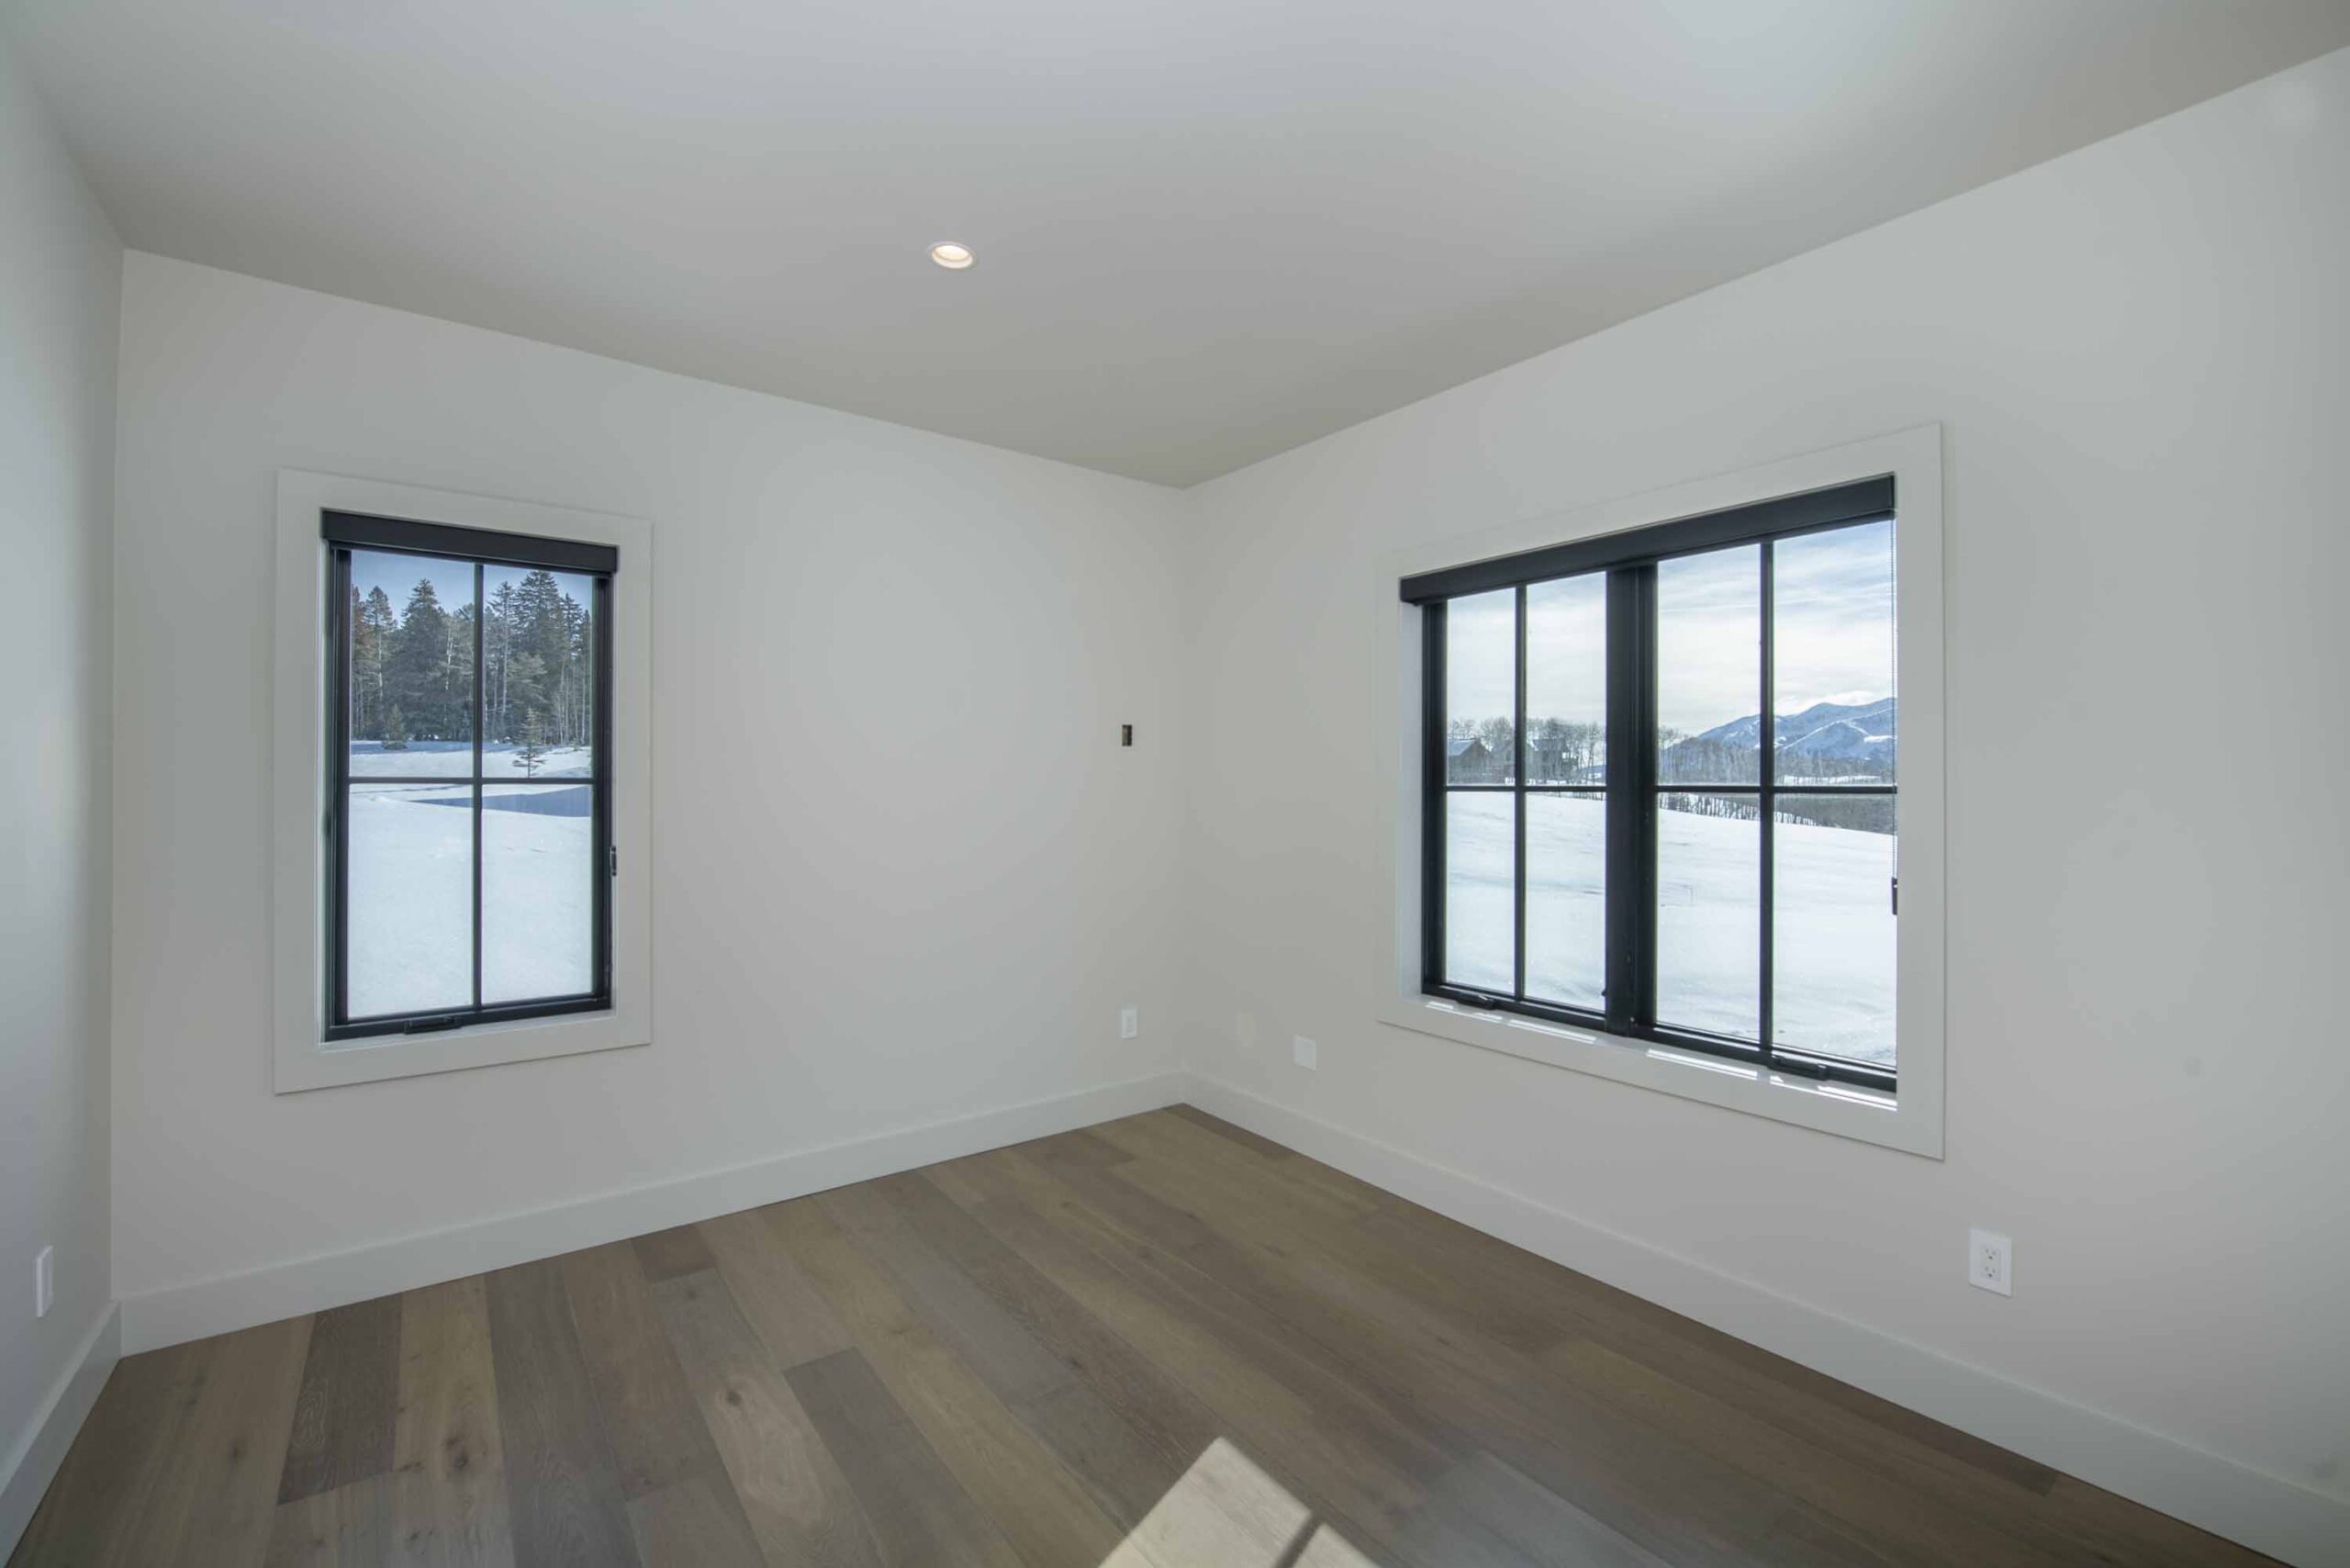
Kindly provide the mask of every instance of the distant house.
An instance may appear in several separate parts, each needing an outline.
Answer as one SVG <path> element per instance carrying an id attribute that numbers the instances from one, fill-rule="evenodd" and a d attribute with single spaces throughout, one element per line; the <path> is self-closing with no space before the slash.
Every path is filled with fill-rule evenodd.
<path id="1" fill-rule="evenodd" d="M 1449 737 L 1446 743 L 1447 766 L 1446 777 L 1449 783 L 1490 783 L 1502 781 L 1503 769 L 1495 754 L 1482 738 L 1483 737 Z"/>

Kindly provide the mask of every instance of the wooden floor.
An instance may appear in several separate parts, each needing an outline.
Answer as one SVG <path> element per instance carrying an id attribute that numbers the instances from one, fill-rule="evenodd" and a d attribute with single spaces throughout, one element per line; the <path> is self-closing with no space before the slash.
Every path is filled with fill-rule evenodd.
<path id="1" fill-rule="evenodd" d="M 672 1231 L 143 1355 L 120 1363 L 12 1562 L 18 1564 L 987 1564 L 1042 1568 L 1479 1568 L 1483 1565 L 2245 1563 L 2267 1560 L 1830 1381 L 1422 1210 L 1189 1108 L 1176 1108 Z"/>

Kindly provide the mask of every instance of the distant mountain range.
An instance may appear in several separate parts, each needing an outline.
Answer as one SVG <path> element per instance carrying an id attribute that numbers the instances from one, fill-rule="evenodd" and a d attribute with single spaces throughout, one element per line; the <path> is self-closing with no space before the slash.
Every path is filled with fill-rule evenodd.
<path id="1" fill-rule="evenodd" d="M 1775 722 L 1778 751 L 1782 758 L 1802 758 L 1821 766 L 1801 770 L 1817 776 L 1888 773 L 1894 767 L 1898 700 L 1890 698 L 1871 703 L 1855 705 L 1818 703 L 1798 713 L 1779 715 Z M 1675 744 L 1664 752 L 1662 772 L 1666 779 L 1709 777 L 1727 780 L 1718 766 L 1724 753 L 1752 752 L 1760 748 L 1761 719 L 1759 713 L 1722 724 Z"/>

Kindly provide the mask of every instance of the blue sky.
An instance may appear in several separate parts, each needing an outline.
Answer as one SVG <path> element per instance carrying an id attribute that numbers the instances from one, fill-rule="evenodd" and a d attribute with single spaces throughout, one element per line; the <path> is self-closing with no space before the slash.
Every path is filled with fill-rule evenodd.
<path id="1" fill-rule="evenodd" d="M 1879 700 L 1894 693 L 1893 523 L 1877 522 L 1783 540 L 1775 547 L 1777 712 L 1795 712 L 1821 701 L 1855 702 Z M 1693 734 L 1759 711 L 1759 547 L 1742 546 L 1669 561 L 1659 566 L 1660 721 L 1663 726 Z M 1604 684 L 1604 591 L 1598 575 L 1529 588 L 1528 705 L 1531 715 L 1596 720 Z M 1507 590 L 1454 599 L 1449 612 L 1448 702 L 1453 716 L 1507 716 L 1514 705 L 1514 601 Z"/>
<path id="2" fill-rule="evenodd" d="M 443 610 L 453 613 L 472 601 L 474 593 L 472 564 L 437 558 L 355 549 L 352 553 L 352 582 L 363 600 L 374 588 L 382 587 L 397 618 L 403 616 L 418 580 L 430 579 Z M 501 583 L 520 584 L 529 573 L 527 568 L 490 565 L 484 572 L 484 593 L 494 596 Z M 555 579 L 564 591 L 584 606 L 592 600 L 592 580 L 585 576 L 556 572 Z"/>
<path id="3" fill-rule="evenodd" d="M 452 613 L 472 601 L 474 595 L 474 569 L 470 564 L 435 558 L 354 549 L 352 560 L 352 584 L 363 601 L 374 588 L 380 587 L 389 600 L 396 619 L 403 617 L 418 580 L 430 579 L 442 609 Z"/>

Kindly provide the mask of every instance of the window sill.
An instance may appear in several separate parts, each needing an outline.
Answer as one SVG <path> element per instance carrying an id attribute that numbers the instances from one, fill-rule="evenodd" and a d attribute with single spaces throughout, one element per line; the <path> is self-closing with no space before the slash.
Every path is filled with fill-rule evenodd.
<path id="1" fill-rule="evenodd" d="M 646 1022 L 621 1011 L 602 1011 L 485 1024 L 424 1035 L 393 1034 L 278 1049 L 273 1088 L 282 1093 L 648 1045 L 652 1035 Z"/>
<path id="2" fill-rule="evenodd" d="M 1668 1047 L 1507 1014 L 1486 1012 L 1433 997 L 1399 996 L 1376 1009 L 1381 1021 L 1414 1032 L 1925 1157 L 1941 1159 L 1943 1146 L 1939 1108 L 1926 1104 L 1924 1096 L 1895 1096 L 1858 1086 L 1792 1075 Z"/>

